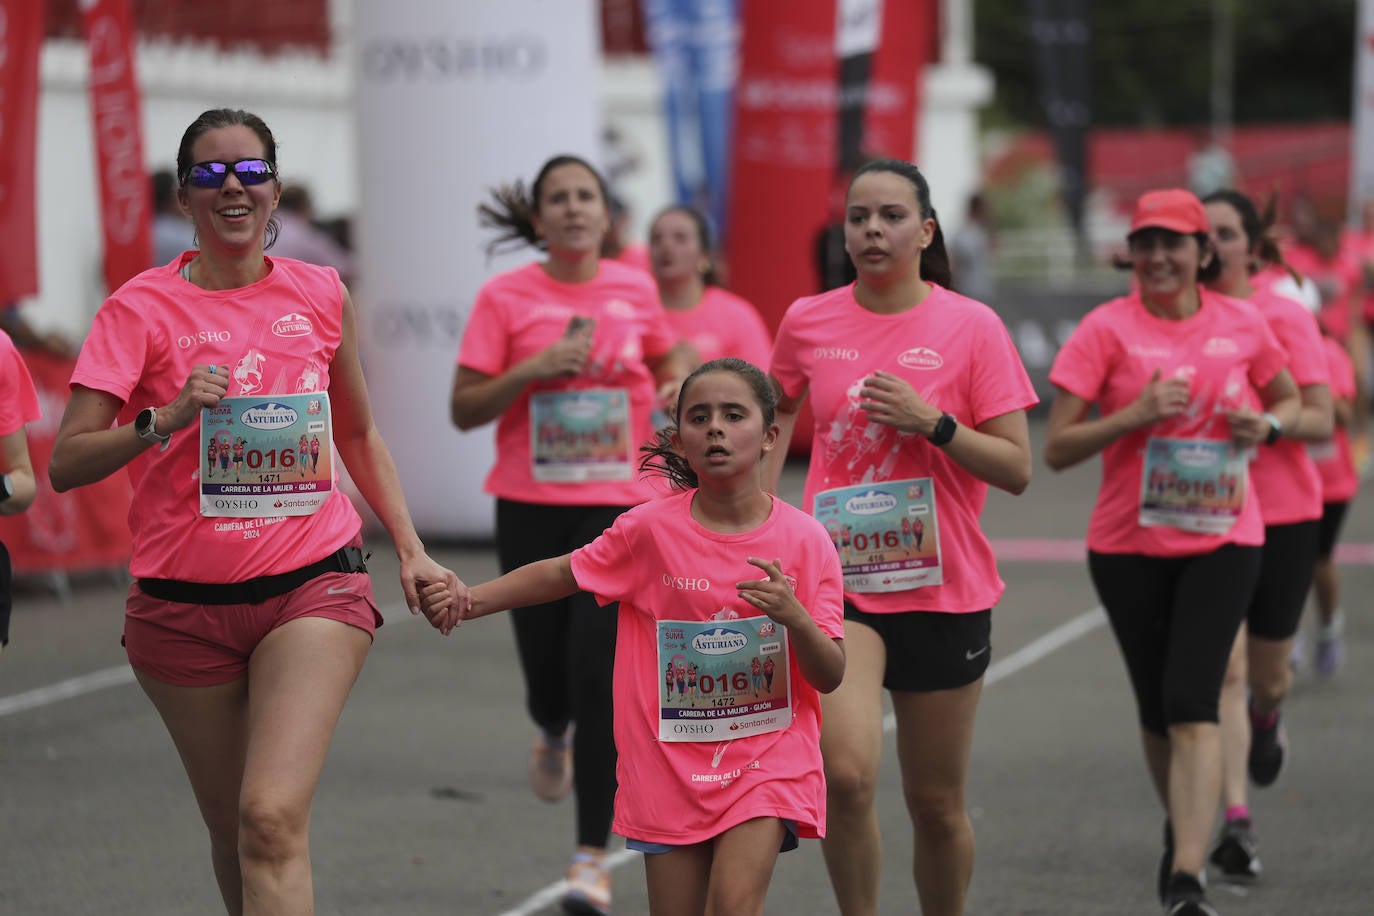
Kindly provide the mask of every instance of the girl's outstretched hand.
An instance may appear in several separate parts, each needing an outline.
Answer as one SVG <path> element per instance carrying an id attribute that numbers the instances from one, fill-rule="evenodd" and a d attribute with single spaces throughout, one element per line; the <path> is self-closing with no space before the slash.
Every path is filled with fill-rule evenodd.
<path id="1" fill-rule="evenodd" d="M 745 580 L 737 583 L 738 595 L 775 621 L 785 626 L 795 625 L 797 621 L 809 617 L 805 609 L 796 598 L 791 585 L 783 571 L 780 558 L 770 562 L 759 558 L 749 557 L 747 562 L 760 568 L 768 577 L 763 580 Z"/>
<path id="2" fill-rule="evenodd" d="M 446 636 L 455 628 L 460 625 L 471 604 L 470 590 L 459 580 L 456 592 L 448 582 L 442 580 L 421 587 L 418 594 L 421 610 L 432 626 Z"/>

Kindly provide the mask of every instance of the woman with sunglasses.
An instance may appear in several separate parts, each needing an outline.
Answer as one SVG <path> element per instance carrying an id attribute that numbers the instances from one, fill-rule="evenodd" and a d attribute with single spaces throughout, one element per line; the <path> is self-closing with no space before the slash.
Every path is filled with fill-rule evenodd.
<path id="1" fill-rule="evenodd" d="M 381 621 L 363 561 L 359 516 L 332 476 L 297 482 L 291 474 L 297 434 L 311 428 L 346 465 L 357 487 L 390 534 L 398 554 L 402 589 L 413 611 L 421 585 L 447 580 L 465 595 L 466 587 L 427 555 L 410 519 L 394 464 L 374 423 L 359 361 L 353 305 L 334 270 L 264 255 L 280 190 L 274 136 L 261 118 L 243 111 L 216 109 L 203 112 L 186 130 L 178 150 L 179 200 L 193 220 L 200 248 L 135 277 L 110 296 L 98 311 L 78 360 L 48 474 L 61 492 L 102 479 L 127 465 L 136 492 L 129 518 L 134 538 L 123 641 L 138 681 L 157 709 L 177 748 L 209 831 L 213 870 L 228 913 L 311 912 L 313 900 L 308 831 L 313 794 L 338 717 Z M 247 440 L 249 475 L 241 484 L 200 479 L 200 456 L 225 429 Z M 252 352 L 264 371 L 235 379 L 228 370 Z M 320 366 L 318 389 L 297 394 L 300 379 Z"/>
<path id="2" fill-rule="evenodd" d="M 1219 697 L 1230 651 L 1258 581 L 1264 526 L 1248 470 L 1251 454 L 1296 425 L 1300 402 L 1285 353 L 1257 309 L 1205 287 L 1221 270 L 1209 240 L 1209 218 L 1200 200 L 1185 189 L 1146 192 L 1137 202 L 1127 239 L 1135 289 L 1088 312 L 1057 354 L 1049 378 L 1057 389 L 1047 422 L 1045 460 L 1056 471 L 1102 454 L 1102 482 L 1087 532 L 1088 570 L 1120 647 L 1133 688 L 1146 763 L 1167 818 L 1156 889 L 1169 916 L 1216 916 L 1201 883 L 1208 841 L 1221 795 L 1221 741 L 1218 724 Z"/>
<path id="3" fill-rule="evenodd" d="M 1035 393 L 1004 324 L 988 306 L 952 292 L 948 258 L 925 176 L 910 162 L 880 158 L 855 170 L 844 203 L 844 244 L 858 274 L 855 283 L 792 303 L 781 322 L 771 362 L 782 434 L 765 467 L 775 488 L 801 403 L 810 396 L 816 420 L 804 496 L 806 510 L 840 531 L 846 647 L 850 661 L 841 687 L 824 696 L 821 741 L 827 785 L 828 825 L 822 848 L 840 912 L 846 916 L 876 915 L 882 853 L 875 794 L 883 740 L 883 692 L 891 697 L 906 805 L 916 839 L 912 868 L 922 913 L 931 916 L 962 914 L 974 867 L 974 837 L 966 806 L 966 782 L 976 712 L 991 653 L 991 610 L 1005 590 L 991 549 L 977 522 L 990 485 L 1018 494 L 1029 484 L 1031 458 L 1026 410 L 1036 403 Z M 911 556 L 901 543 L 901 518 L 928 521 L 923 544 Z"/>
<path id="4" fill-rule="evenodd" d="M 484 486 L 495 497 L 498 559 L 505 572 L 585 546 L 602 533 L 622 512 L 663 492 L 637 473 L 637 448 L 652 438 L 651 412 L 676 401 L 678 385 L 689 371 L 647 272 L 599 256 L 610 219 L 605 181 L 585 160 L 562 154 L 545 162 L 528 191 L 520 181 L 502 188 L 478 211 L 484 225 L 498 231 L 489 251 L 511 244 L 538 247 L 547 257 L 489 279 L 479 290 L 461 343 L 450 401 L 452 421 L 464 431 L 495 421 L 497 458 Z M 616 637 L 616 604 L 599 607 L 591 594 L 580 593 L 553 603 L 514 610 L 512 621 L 526 689 L 528 711 L 537 729 L 529 761 L 530 785 L 537 796 L 551 802 L 576 794 L 576 847 L 568 873 L 563 908 L 572 913 L 609 913 L 611 884 L 603 859 L 611 827 L 616 783 L 616 753 L 612 730 L 612 674 Z"/>

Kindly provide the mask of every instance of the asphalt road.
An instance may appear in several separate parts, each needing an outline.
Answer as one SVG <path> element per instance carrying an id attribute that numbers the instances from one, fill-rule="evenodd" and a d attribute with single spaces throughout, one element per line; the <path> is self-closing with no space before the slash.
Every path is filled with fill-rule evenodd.
<path id="1" fill-rule="evenodd" d="M 1128 684 L 1114 643 L 1099 614 L 1079 547 L 1099 473 L 1095 462 L 1056 476 L 1040 465 L 1025 496 L 990 495 L 984 528 L 1000 544 L 1006 595 L 994 613 L 994 660 L 979 713 L 968 793 L 979 855 L 967 912 L 981 914 L 1156 914 L 1153 886 L 1162 814 L 1144 774 Z M 525 760 L 530 737 L 508 624 L 500 619 L 473 621 L 445 640 L 405 612 L 388 545 L 374 542 L 374 585 L 388 616 L 341 721 L 317 797 L 311 838 L 318 914 L 519 914 L 552 912 L 572 841 L 572 806 L 538 802 L 526 787 Z M 0 659 L 0 913 L 9 916 L 220 913 L 203 828 L 170 740 L 131 676 L 119 642 L 124 586 L 110 577 L 78 581 L 67 602 L 35 586 L 18 595 L 10 647 Z M 1286 709 L 1292 762 L 1277 785 L 1251 796 L 1266 874 L 1250 889 L 1213 885 L 1212 898 L 1226 916 L 1292 913 L 1367 914 L 1374 912 L 1374 788 L 1370 732 L 1374 714 L 1374 624 L 1370 604 L 1374 518 L 1358 501 L 1346 523 L 1351 562 L 1345 566 L 1349 662 L 1337 679 L 1320 683 L 1304 671 Z M 883 766 L 880 808 L 885 847 L 883 913 L 917 912 L 910 872 L 911 839 L 890 741 Z M 779 858 L 767 912 L 786 915 L 835 912 L 817 842 Z M 617 913 L 647 913 L 642 864 L 623 852 L 614 876 Z M 497 572 L 491 548 L 449 544 L 434 551 L 473 583 Z M 788 494 L 799 494 L 799 468 L 788 471 Z"/>

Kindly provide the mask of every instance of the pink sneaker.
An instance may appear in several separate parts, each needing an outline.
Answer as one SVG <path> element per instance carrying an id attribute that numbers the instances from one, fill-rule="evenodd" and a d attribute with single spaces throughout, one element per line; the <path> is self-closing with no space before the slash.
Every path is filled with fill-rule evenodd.
<path id="1" fill-rule="evenodd" d="M 571 724 L 558 741 L 551 743 L 542 730 L 538 732 L 530 752 L 528 771 L 531 788 L 537 797 L 550 802 L 560 801 L 570 794 L 572 787 L 572 728 Z"/>

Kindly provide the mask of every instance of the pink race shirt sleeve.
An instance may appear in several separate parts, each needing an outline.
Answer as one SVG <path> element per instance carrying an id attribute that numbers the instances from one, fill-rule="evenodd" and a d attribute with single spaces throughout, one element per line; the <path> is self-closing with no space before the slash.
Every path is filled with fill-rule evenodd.
<path id="1" fill-rule="evenodd" d="M 1088 531 L 1088 547 L 1096 552 L 1175 556 L 1208 552 L 1225 543 L 1261 544 L 1263 527 L 1253 486 L 1247 486 L 1237 519 L 1224 534 L 1205 534 L 1160 524 L 1140 525 L 1144 456 L 1152 439 L 1229 442 L 1226 412 L 1255 403 L 1254 387 L 1263 387 L 1281 369 L 1286 358 L 1259 312 L 1249 303 L 1200 290 L 1202 308 L 1187 319 L 1172 321 L 1151 314 L 1136 294 L 1109 301 L 1090 312 L 1059 351 L 1049 376 L 1054 384 L 1096 406 L 1105 417 L 1129 406 L 1156 375 L 1188 379 L 1190 394 L 1186 414 L 1131 431 L 1108 445 L 1102 452 L 1102 481 Z"/>
<path id="2" fill-rule="evenodd" d="M 37 393 L 27 368 L 9 336 L 0 330 L 0 436 L 12 434 L 26 423 L 37 421 L 41 416 Z"/>
<path id="3" fill-rule="evenodd" d="M 650 277 L 616 261 L 602 260 L 594 280 L 573 284 L 552 280 L 538 264 L 530 264 L 491 278 L 479 293 L 459 351 L 458 364 L 494 377 L 543 352 L 565 335 L 573 318 L 591 321 L 592 351 L 581 373 L 573 377 L 536 380 L 528 384 L 496 421 L 496 460 L 485 481 L 485 491 L 500 498 L 547 505 L 633 505 L 655 496 L 654 482 L 639 475 L 636 448 L 651 437 L 657 385 L 650 366 L 676 343 Z M 541 411 L 537 430 L 532 429 L 532 411 Z"/>
<path id="4" fill-rule="evenodd" d="M 816 422 L 803 505 L 835 529 L 835 546 L 846 566 L 847 599 L 870 614 L 919 610 L 962 614 L 991 608 L 1004 590 L 989 544 L 978 522 L 988 487 L 923 437 L 869 420 L 860 395 L 866 379 L 879 370 L 899 377 L 928 403 L 956 417 L 964 426 L 974 426 L 1037 403 L 1033 388 L 1000 318 L 984 305 L 934 285 L 923 303 L 903 313 L 876 315 L 857 304 L 851 285 L 794 303 L 782 321 L 773 355 L 773 374 L 789 397 L 808 389 Z M 845 516 L 858 493 L 847 488 L 871 485 L 868 497 L 890 507 L 914 499 L 910 511 L 933 513 L 939 521 L 918 544 L 902 542 L 884 519 Z M 894 563 L 922 566 L 927 572 L 895 582 L 866 579 L 865 562 L 886 570 Z M 859 560 L 874 553 L 874 544 L 882 544 L 881 557 Z"/>
<path id="5" fill-rule="evenodd" d="M 284 258 L 268 258 L 273 268 L 258 283 L 231 290 L 205 290 L 180 278 L 178 270 L 190 255 L 145 272 L 118 289 L 98 310 L 73 372 L 72 384 L 106 392 L 125 401 L 115 422 L 129 424 L 141 408 L 171 403 L 195 366 L 218 365 L 229 372 L 228 397 L 270 397 L 329 391 L 329 368 L 342 339 L 343 291 L 336 271 Z M 362 524 L 348 497 L 337 485 L 337 467 L 333 469 L 330 495 L 313 515 L 273 516 L 269 506 L 259 518 L 208 517 L 200 515 L 200 475 L 204 460 L 198 423 L 173 433 L 168 449 L 148 448 L 127 465 L 134 492 L 129 518 L 133 539 L 130 573 L 139 578 L 167 578 L 203 582 L 229 582 L 288 571 L 321 559 L 350 541 Z M 182 548 L 191 538 L 206 548 L 192 554 Z"/>

